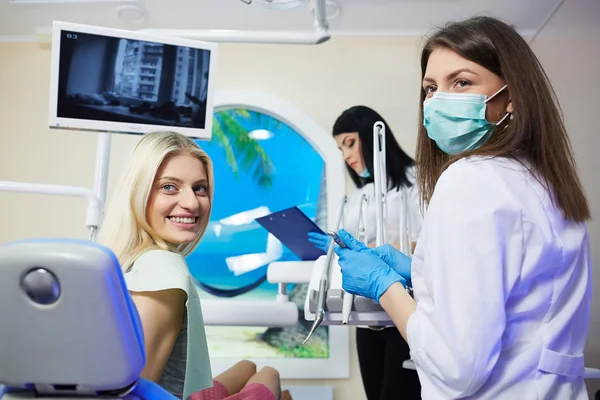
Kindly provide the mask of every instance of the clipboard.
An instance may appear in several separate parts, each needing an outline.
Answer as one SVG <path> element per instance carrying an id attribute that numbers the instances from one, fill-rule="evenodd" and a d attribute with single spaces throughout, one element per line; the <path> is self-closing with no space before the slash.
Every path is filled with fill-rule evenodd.
<path id="1" fill-rule="evenodd" d="M 308 232 L 316 232 L 325 234 L 311 219 L 298 208 L 296 206 L 270 214 L 263 217 L 257 218 L 254 220 L 272 234 L 294 253 L 298 257 L 303 261 L 315 260 L 326 253 L 314 246 L 308 239 Z"/>

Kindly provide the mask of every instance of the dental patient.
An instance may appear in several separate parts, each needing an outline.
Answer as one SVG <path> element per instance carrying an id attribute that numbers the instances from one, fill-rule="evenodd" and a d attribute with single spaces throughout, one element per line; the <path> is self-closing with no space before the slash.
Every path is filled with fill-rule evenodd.
<path id="1" fill-rule="evenodd" d="M 144 334 L 146 361 L 141 377 L 154 381 L 178 398 L 198 400 L 245 399 L 292 399 L 287 392 L 282 393 L 278 372 L 268 366 L 257 373 L 255 365 L 248 361 L 242 361 L 213 380 L 210 364 L 200 300 L 184 257 L 188 255 L 197 247 L 209 223 L 212 206 L 214 185 L 212 160 L 197 144 L 185 136 L 171 132 L 155 132 L 144 135 L 136 147 L 107 207 L 98 241 L 113 251 L 121 264 L 128 289 L 139 314 Z"/>

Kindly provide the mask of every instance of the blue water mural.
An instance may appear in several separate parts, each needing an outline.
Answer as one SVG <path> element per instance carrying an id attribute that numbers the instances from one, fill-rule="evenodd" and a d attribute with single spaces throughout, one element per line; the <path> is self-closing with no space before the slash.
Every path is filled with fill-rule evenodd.
<path id="1" fill-rule="evenodd" d="M 229 269 L 225 258 L 266 251 L 268 232 L 251 218 L 240 224 L 226 224 L 223 220 L 237 214 L 266 207 L 272 213 L 296 205 L 314 221 L 320 191 L 321 177 L 324 166 L 322 158 L 304 138 L 289 126 L 267 115 L 248 110 L 228 110 L 215 113 L 215 118 L 228 117 L 227 124 L 222 124 L 224 134 L 231 145 L 228 149 L 236 153 L 235 142 L 237 136 L 256 138 L 254 144 L 264 151 L 272 166 L 270 185 L 260 184 L 255 168 L 257 161 L 251 159 L 258 156 L 250 150 L 237 152 L 235 156 L 240 171 L 234 171 L 227 159 L 227 145 L 220 141 L 213 128 L 213 139 L 209 142 L 197 142 L 209 154 L 214 163 L 215 191 L 210 225 L 198 248 L 187 257 L 190 270 L 197 282 L 222 290 L 238 289 L 265 277 L 267 264 L 237 276 Z M 235 298 L 256 297 L 273 300 L 277 290 L 277 286 L 264 281 L 256 289 Z M 294 260 L 298 258 L 284 246 L 280 260 Z"/>

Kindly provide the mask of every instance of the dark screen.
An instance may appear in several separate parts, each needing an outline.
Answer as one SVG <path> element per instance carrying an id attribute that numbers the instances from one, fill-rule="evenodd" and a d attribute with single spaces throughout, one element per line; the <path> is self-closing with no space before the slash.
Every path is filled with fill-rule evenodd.
<path id="1" fill-rule="evenodd" d="M 63 31 L 60 40 L 59 80 L 58 85 L 57 116 L 63 118 L 183 127 L 204 129 L 206 121 L 206 106 L 211 52 L 207 50 L 77 32 Z"/>

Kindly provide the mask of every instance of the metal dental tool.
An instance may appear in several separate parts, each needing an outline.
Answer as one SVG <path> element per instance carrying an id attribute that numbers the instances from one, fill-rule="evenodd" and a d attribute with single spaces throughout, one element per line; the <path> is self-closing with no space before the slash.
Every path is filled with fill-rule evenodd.
<path id="1" fill-rule="evenodd" d="M 375 196 L 376 218 L 376 247 L 381 246 L 386 242 L 385 219 L 387 215 L 387 209 L 386 198 L 388 186 L 387 180 L 386 157 L 385 126 L 383 122 L 379 121 L 373 125 L 373 156 L 374 176 Z M 373 330 L 381 330 L 385 327 L 373 326 L 368 327 Z"/>
<path id="2" fill-rule="evenodd" d="M 373 137 L 374 141 L 373 145 L 374 151 L 373 157 L 374 173 L 375 199 L 376 203 L 376 246 L 382 246 L 385 242 L 385 229 L 386 205 L 387 185 L 386 154 L 385 131 L 385 125 L 380 120 L 374 124 Z"/>
<path id="3" fill-rule="evenodd" d="M 359 205 L 358 230 L 357 240 L 364 243 L 366 236 L 366 226 L 364 214 L 363 210 L 366 205 L 368 208 L 368 200 L 366 194 L 363 193 Z M 350 315 L 354 301 L 354 297 L 351 293 L 344 292 L 343 302 L 342 307 L 342 324 L 347 326 L 349 319 Z"/>
<path id="4" fill-rule="evenodd" d="M 412 248 L 409 231 L 408 210 L 408 206 L 407 193 L 404 187 L 401 193 L 401 198 L 402 206 L 400 214 L 400 246 L 399 250 L 403 253 L 409 256 L 412 256 Z"/>
<path id="5" fill-rule="evenodd" d="M 410 228 L 408 208 L 408 197 L 407 188 L 402 188 L 401 197 L 402 207 L 400 212 L 399 233 L 399 250 L 411 258 L 413 254 L 412 249 L 412 245 L 410 237 Z M 413 293 L 412 284 L 409 286 L 407 282 L 406 288 L 407 292 L 413 297 Z"/>
<path id="6" fill-rule="evenodd" d="M 327 234 L 332 237 L 333 241 L 337 244 L 342 248 L 346 248 L 347 246 L 343 241 L 337 232 L 333 231 L 328 231 Z"/>
<path id="7" fill-rule="evenodd" d="M 333 258 L 334 240 L 332 240 L 329 247 L 326 257 L 319 284 L 317 300 L 317 310 L 314 322 L 308 335 L 302 343 L 302 345 L 306 344 L 311 337 L 322 322 L 325 314 L 326 298 L 329 278 L 330 268 Z M 344 210 L 348 200 L 347 195 L 344 195 L 338 211 L 335 229 L 339 229 L 343 216 Z"/>

